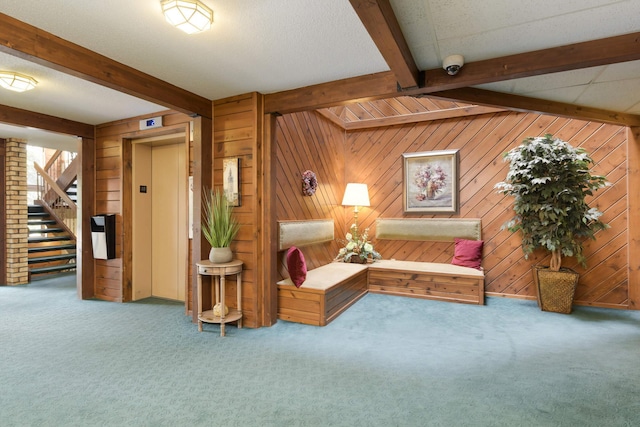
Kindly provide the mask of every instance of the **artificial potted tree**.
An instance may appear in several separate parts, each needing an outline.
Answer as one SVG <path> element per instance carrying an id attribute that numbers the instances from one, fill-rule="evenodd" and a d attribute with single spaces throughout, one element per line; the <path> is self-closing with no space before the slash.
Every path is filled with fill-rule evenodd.
<path id="1" fill-rule="evenodd" d="M 209 261 L 216 263 L 221 263 L 230 262 L 233 258 L 233 254 L 229 246 L 237 234 L 239 229 L 239 225 L 233 214 L 233 206 L 230 205 L 225 195 L 221 191 L 211 189 L 204 191 L 203 198 L 203 224 L 202 231 L 205 238 L 211 246 L 211 250 L 209 254 Z"/>
<path id="2" fill-rule="evenodd" d="M 608 185 L 605 177 L 591 174 L 588 169 L 594 162 L 584 149 L 575 147 L 549 134 L 542 137 L 530 137 L 504 155 L 505 161 L 509 162 L 509 171 L 505 181 L 495 184 L 500 193 L 514 197 L 515 216 L 504 225 L 510 232 L 521 232 L 523 250 L 526 258 L 539 247 L 551 253 L 549 267 L 535 267 L 533 271 L 540 309 L 570 314 L 579 274 L 570 269 L 561 267 L 562 256 L 574 257 L 582 267 L 586 267 L 586 258 L 583 253 L 583 242 L 587 239 L 595 239 L 595 233 L 609 226 L 600 220 L 602 213 L 596 208 L 589 207 L 585 199 L 596 190 Z"/>

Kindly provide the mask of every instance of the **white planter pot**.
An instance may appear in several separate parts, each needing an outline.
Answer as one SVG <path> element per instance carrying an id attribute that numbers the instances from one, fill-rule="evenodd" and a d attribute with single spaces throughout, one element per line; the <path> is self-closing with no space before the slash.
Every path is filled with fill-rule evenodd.
<path id="1" fill-rule="evenodd" d="M 232 261 L 233 257 L 232 251 L 231 251 L 230 247 L 224 247 L 222 248 L 211 248 L 209 255 L 209 260 L 214 263 L 226 263 Z"/>

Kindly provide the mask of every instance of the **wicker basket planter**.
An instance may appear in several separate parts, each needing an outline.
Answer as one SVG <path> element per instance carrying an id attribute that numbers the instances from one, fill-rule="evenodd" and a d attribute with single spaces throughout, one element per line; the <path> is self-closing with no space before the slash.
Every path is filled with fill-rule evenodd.
<path id="1" fill-rule="evenodd" d="M 533 275 L 537 293 L 539 307 L 543 311 L 547 311 L 567 314 L 571 314 L 575 291 L 579 278 L 579 274 L 572 270 L 567 268 L 561 268 L 560 271 L 553 271 L 546 267 L 535 266 L 533 270 Z"/>

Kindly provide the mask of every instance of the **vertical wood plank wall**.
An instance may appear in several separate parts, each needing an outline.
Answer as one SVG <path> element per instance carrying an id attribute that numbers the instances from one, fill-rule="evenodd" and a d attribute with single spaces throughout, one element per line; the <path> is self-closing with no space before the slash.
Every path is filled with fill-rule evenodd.
<path id="1" fill-rule="evenodd" d="M 160 133 L 177 132 L 188 128 L 190 117 L 184 114 L 175 112 L 162 112 L 150 116 L 162 115 L 164 128 L 139 131 L 139 120 L 148 117 L 138 117 L 102 125 L 96 127 L 95 160 L 95 196 L 93 214 L 116 214 L 116 258 L 111 260 L 93 259 L 95 298 L 118 302 L 127 302 L 132 300 L 132 288 L 131 275 L 132 267 L 131 228 L 132 190 L 131 185 L 132 151 L 130 139 L 144 137 Z M 88 162 L 91 159 L 83 159 L 83 163 Z"/>
<path id="2" fill-rule="evenodd" d="M 547 262 L 543 254 L 537 253 L 525 261 L 520 248 L 520 237 L 500 228 L 511 216 L 512 200 L 495 193 L 494 184 L 506 178 L 507 166 L 502 160 L 502 154 L 528 137 L 550 133 L 590 152 L 596 163 L 594 173 L 605 175 L 613 185 L 596 193 L 592 203 L 604 211 L 604 219 L 612 228 L 599 233 L 596 241 L 588 241 L 585 248 L 588 259 L 588 269 L 582 269 L 571 259 L 566 259 L 563 265 L 574 268 L 581 274 L 576 296 L 576 304 L 621 308 L 629 306 L 629 287 L 627 249 L 628 242 L 627 223 L 628 208 L 627 185 L 627 128 L 535 114 L 505 112 L 483 115 L 377 128 L 345 131 L 315 113 L 297 113 L 280 117 L 277 122 L 277 181 L 278 219 L 304 219 L 334 217 L 341 228 L 336 237 L 344 232 L 351 221 L 352 212 L 339 205 L 346 182 L 363 182 L 369 185 L 371 208 L 363 208 L 359 216 L 360 227 L 370 227 L 373 235 L 376 218 L 427 217 L 435 215 L 404 214 L 402 202 L 402 153 L 450 149 L 460 149 L 460 211 L 458 215 L 437 215 L 482 218 L 486 291 L 490 295 L 524 298 L 535 298 L 530 269 L 533 264 Z M 384 258 L 442 262 L 450 262 L 453 252 L 453 244 L 420 242 L 379 241 L 374 243 Z M 300 196 L 299 174 L 306 169 L 315 169 L 321 183 L 317 196 L 308 198 Z M 323 251 L 306 254 L 312 268 L 318 259 L 321 264 L 337 252 L 336 246 L 327 244 Z M 286 271 L 280 262 L 280 275 L 286 277 Z"/>
<path id="3" fill-rule="evenodd" d="M 259 178 L 258 174 L 260 158 L 259 146 L 262 136 L 262 112 L 260 107 L 262 95 L 251 93 L 214 102 L 213 171 L 213 185 L 222 189 L 223 179 L 222 173 L 223 159 L 238 157 L 240 161 L 240 184 L 241 206 L 235 208 L 234 212 L 240 224 L 240 230 L 231 247 L 235 257 L 243 261 L 242 286 L 242 296 L 243 324 L 250 328 L 262 326 L 261 322 L 263 305 L 262 300 L 262 279 L 263 269 L 258 261 L 260 254 L 258 242 L 261 227 L 260 202 L 257 192 Z M 237 307 L 235 282 L 227 284 L 228 306 Z"/>

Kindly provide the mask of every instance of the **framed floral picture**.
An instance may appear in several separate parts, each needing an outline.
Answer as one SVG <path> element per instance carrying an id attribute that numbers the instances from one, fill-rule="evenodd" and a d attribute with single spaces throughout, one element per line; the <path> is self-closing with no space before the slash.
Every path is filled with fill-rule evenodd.
<path id="1" fill-rule="evenodd" d="M 229 204 L 235 207 L 240 206 L 240 189 L 239 176 L 240 160 L 237 156 L 233 158 L 227 158 L 223 159 L 223 190 Z"/>
<path id="2" fill-rule="evenodd" d="M 459 208 L 458 183 L 459 150 L 456 149 L 403 154 L 403 171 L 404 175 L 403 204 L 405 213 L 457 213 Z"/>

